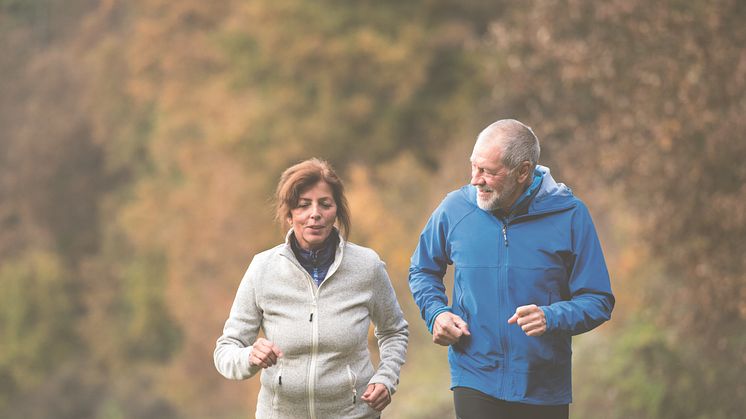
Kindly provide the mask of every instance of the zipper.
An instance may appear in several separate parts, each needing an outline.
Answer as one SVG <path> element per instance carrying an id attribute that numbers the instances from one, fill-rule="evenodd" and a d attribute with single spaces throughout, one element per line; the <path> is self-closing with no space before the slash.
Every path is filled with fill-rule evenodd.
<path id="1" fill-rule="evenodd" d="M 295 258 L 280 253 L 285 257 L 295 266 L 299 269 L 306 278 L 311 296 L 309 311 L 309 323 L 311 323 L 311 353 L 307 377 L 307 388 L 309 413 L 311 419 L 315 419 L 315 406 L 314 404 L 315 390 L 314 386 L 315 382 L 315 374 L 318 351 L 318 319 L 314 321 L 315 314 L 317 314 L 317 308 L 318 292 L 320 288 L 332 272 L 332 268 L 336 269 L 335 265 L 339 265 L 335 262 L 330 269 L 324 282 L 317 287 L 311 276 L 300 264 Z"/>
<path id="2" fill-rule="evenodd" d="M 357 392 L 356 387 L 357 377 L 352 371 L 348 363 L 347 367 L 348 379 L 353 397 L 352 398 L 352 405 L 356 404 L 356 400 Z"/>
<path id="3" fill-rule="evenodd" d="M 565 211 L 575 207 L 575 204 L 563 207 L 552 208 L 530 214 L 526 214 L 510 218 L 504 219 L 496 217 L 502 223 L 502 233 L 505 245 L 503 254 L 504 258 L 504 271 L 499 275 L 498 280 L 499 291 L 498 299 L 502 308 L 507 306 L 509 256 L 507 229 L 508 222 L 518 222 L 526 219 L 551 213 Z M 501 321 L 498 326 L 501 332 L 501 343 L 504 356 L 504 363 L 503 367 L 505 371 L 509 371 L 510 361 L 510 341 L 509 330 L 505 321 Z M 510 387 L 506 384 L 507 374 L 503 374 L 499 384 L 498 393 L 505 395 L 506 388 Z M 508 313 L 510 317 L 513 313 Z"/>
<path id="4" fill-rule="evenodd" d="M 315 375 L 318 350 L 318 315 L 316 321 L 313 321 L 313 316 L 317 311 L 317 306 L 318 290 L 319 286 L 315 291 L 312 289 L 311 316 L 310 314 L 311 330 L 311 354 L 307 379 L 307 388 L 310 418 L 315 419 L 315 407 L 314 403 L 315 397 Z M 310 283 L 308 284 L 313 287 L 315 285 Z"/>
<path id="5" fill-rule="evenodd" d="M 500 286 L 499 293 L 499 299 L 502 307 L 507 307 L 508 280 L 509 260 L 508 248 L 507 227 L 508 221 L 504 219 L 502 229 L 503 237 L 505 245 L 503 253 L 504 267 L 498 286 Z M 499 322 L 501 331 L 501 341 L 504 358 L 504 371 L 509 371 L 510 357 L 509 329 L 507 327 L 507 322 L 503 321 L 504 322 Z M 503 374 L 501 379 L 499 392 L 503 395 L 506 388 L 506 374 Z"/>
<path id="6" fill-rule="evenodd" d="M 335 253 L 335 259 L 328 272 L 323 282 L 317 286 L 311 276 L 300 264 L 295 258 L 282 253 L 279 254 L 285 257 L 301 271 L 307 279 L 311 297 L 309 320 L 311 324 L 311 351 L 307 379 L 307 389 L 310 419 L 316 419 L 315 410 L 315 376 L 318 353 L 318 302 L 319 292 L 321 288 L 337 270 L 340 265 L 344 252 L 344 248 L 341 240 L 340 247 L 339 258 Z"/>

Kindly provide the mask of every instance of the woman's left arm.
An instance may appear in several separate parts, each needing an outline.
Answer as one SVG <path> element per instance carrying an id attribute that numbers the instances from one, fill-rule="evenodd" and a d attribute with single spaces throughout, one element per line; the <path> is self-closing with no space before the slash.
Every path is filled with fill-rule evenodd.
<path id="1" fill-rule="evenodd" d="M 375 336 L 377 337 L 380 355 L 380 363 L 376 372 L 368 384 L 383 384 L 391 397 L 397 389 L 401 367 L 405 363 L 408 341 L 408 325 L 405 319 L 383 262 L 379 260 L 377 269 L 375 269 L 372 287 L 373 294 L 371 300 L 370 315 L 375 327 Z"/>

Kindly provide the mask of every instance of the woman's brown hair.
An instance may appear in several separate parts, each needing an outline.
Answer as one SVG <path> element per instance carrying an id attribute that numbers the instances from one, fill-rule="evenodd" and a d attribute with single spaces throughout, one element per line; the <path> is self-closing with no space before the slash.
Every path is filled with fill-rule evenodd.
<path id="1" fill-rule="evenodd" d="M 343 183 L 329 163 L 317 158 L 312 158 L 289 167 L 282 173 L 276 192 L 276 220 L 282 224 L 291 217 L 291 210 L 297 207 L 299 199 L 301 193 L 317 184 L 319 181 L 323 181 L 330 186 L 337 209 L 336 215 L 340 231 L 343 237 L 347 240 L 351 227 L 349 207 L 345 196 Z"/>

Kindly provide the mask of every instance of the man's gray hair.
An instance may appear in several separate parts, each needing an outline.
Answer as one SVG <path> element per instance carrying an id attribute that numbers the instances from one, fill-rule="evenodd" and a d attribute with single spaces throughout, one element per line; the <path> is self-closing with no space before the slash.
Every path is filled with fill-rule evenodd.
<path id="1" fill-rule="evenodd" d="M 498 141 L 502 146 L 502 163 L 507 169 L 512 170 L 519 166 L 522 162 L 527 161 L 534 167 L 537 165 L 540 155 L 540 149 L 539 140 L 531 128 L 517 120 L 511 119 L 504 119 L 495 122 L 484 129 L 477 138 L 477 142 L 492 141 Z"/>

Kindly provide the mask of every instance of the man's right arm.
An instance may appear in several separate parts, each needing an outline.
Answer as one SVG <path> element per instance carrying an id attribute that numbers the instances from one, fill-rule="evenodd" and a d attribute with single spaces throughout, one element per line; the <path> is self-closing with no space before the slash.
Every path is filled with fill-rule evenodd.
<path id="1" fill-rule="evenodd" d="M 446 296 L 443 278 L 447 269 L 447 265 L 452 263 L 449 257 L 449 248 L 447 240 L 448 223 L 441 205 L 428 221 L 420 236 L 418 245 L 412 256 L 409 274 L 409 285 L 415 301 L 419 308 L 421 315 L 433 337 L 434 342 L 445 346 L 455 343 L 463 335 L 469 335 L 468 326 L 460 317 L 452 313 Z"/>

